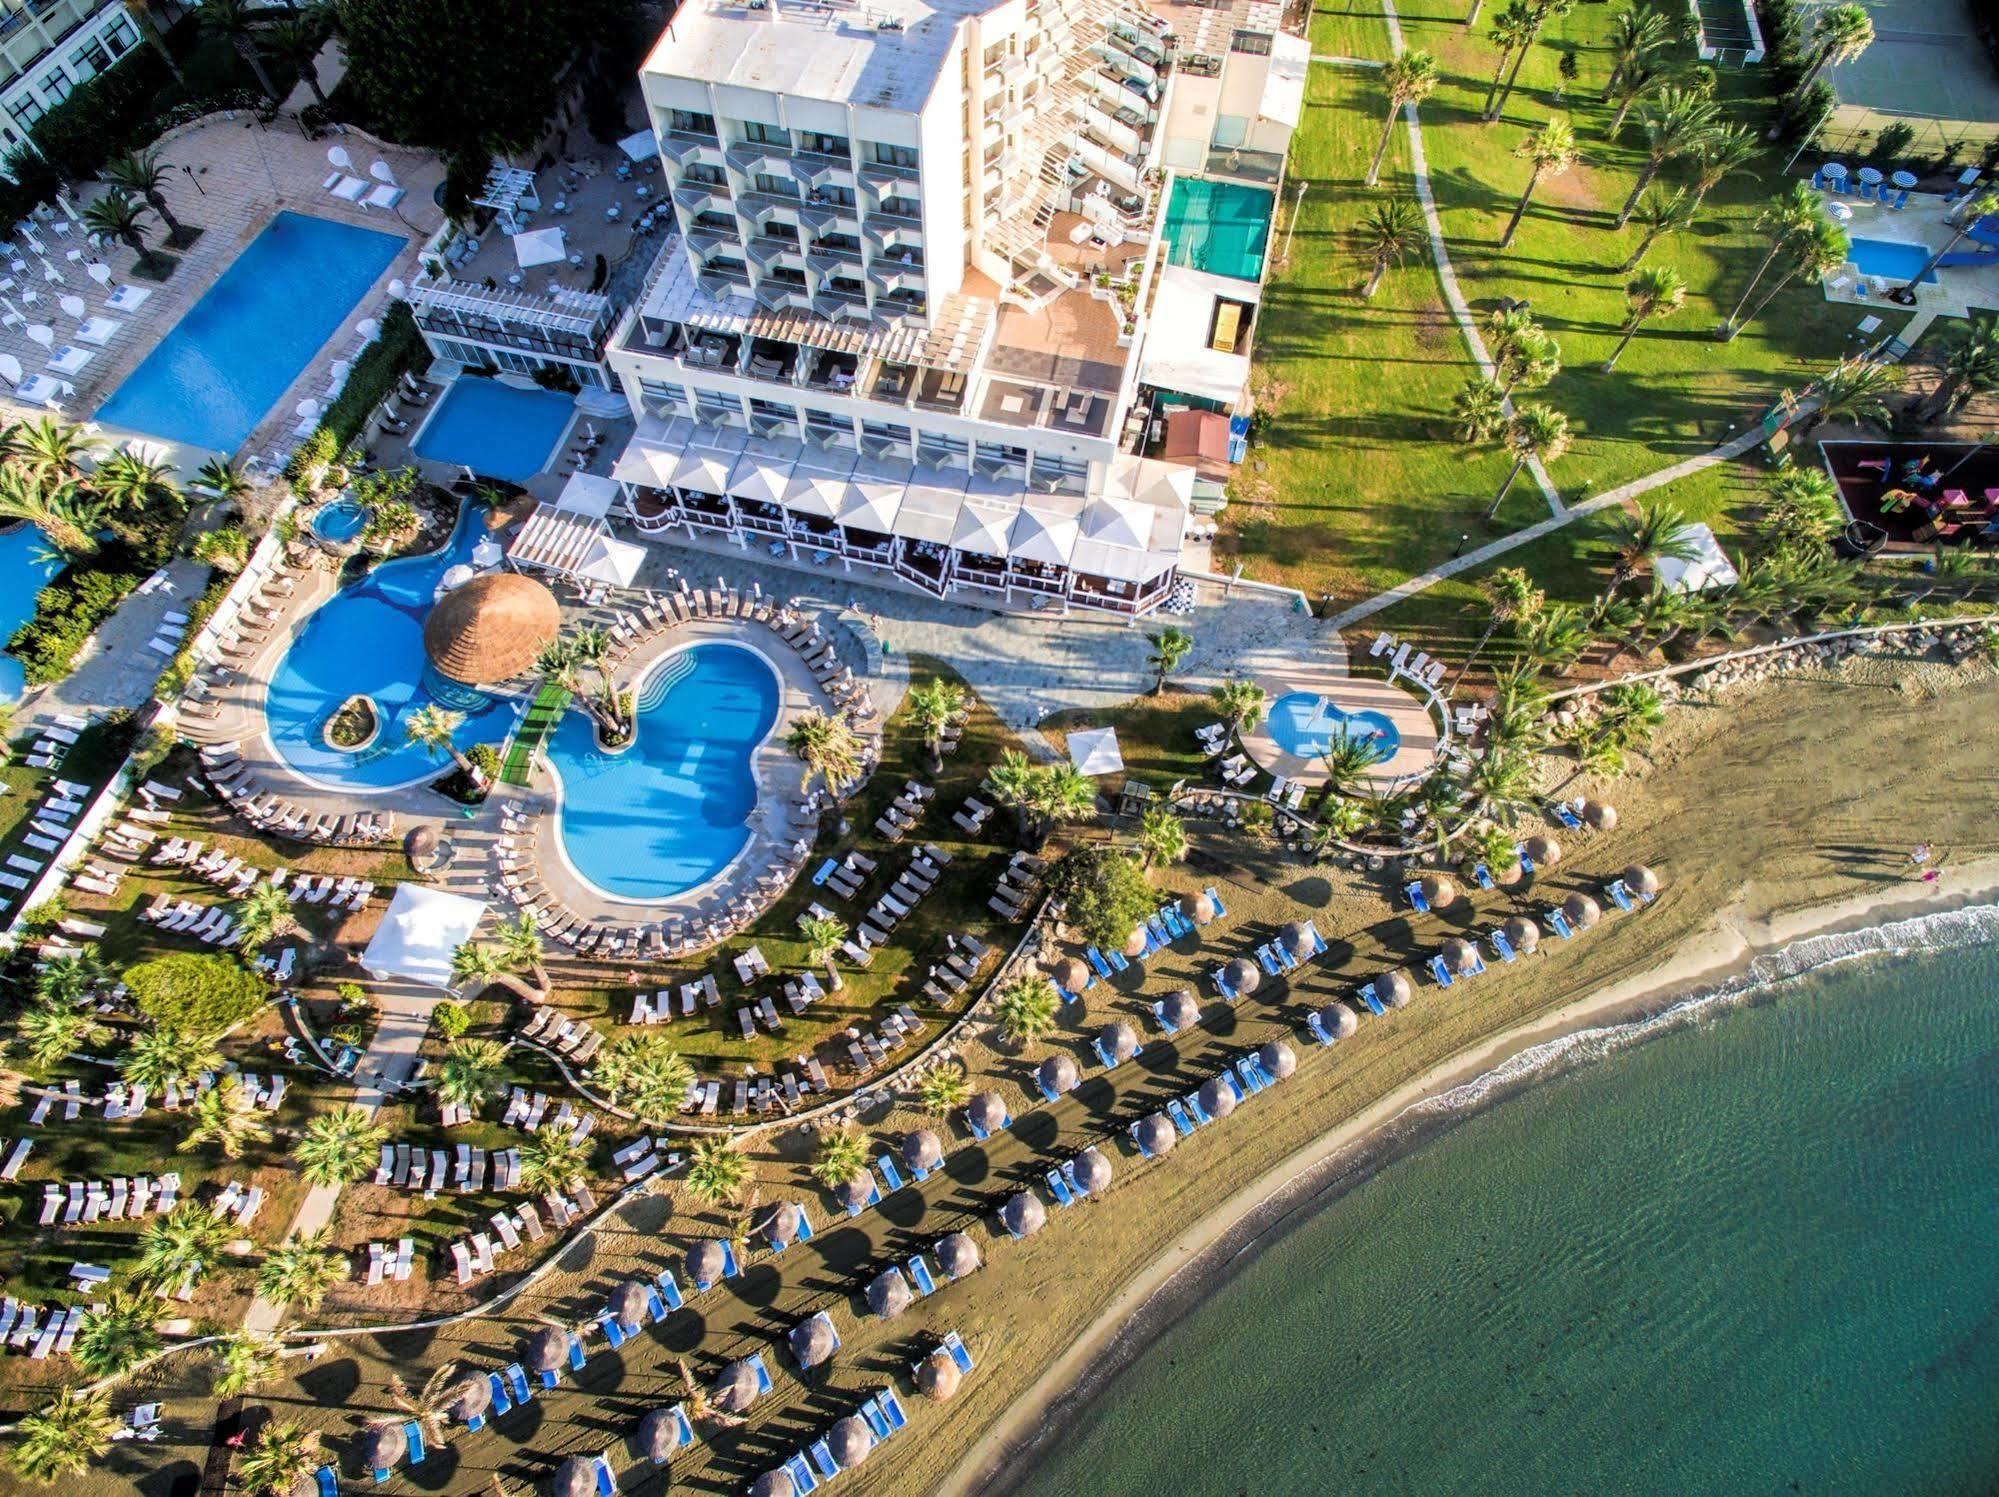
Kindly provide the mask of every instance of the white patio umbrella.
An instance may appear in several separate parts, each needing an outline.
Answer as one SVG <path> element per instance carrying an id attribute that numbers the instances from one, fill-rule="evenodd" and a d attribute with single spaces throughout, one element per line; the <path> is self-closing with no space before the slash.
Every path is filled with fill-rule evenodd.
<path id="1" fill-rule="evenodd" d="M 22 381 L 24 371 L 20 362 L 14 355 L 0 353 L 0 378 L 6 379 L 10 384 L 17 385 Z"/>
<path id="2" fill-rule="evenodd" d="M 345 148 L 335 144 L 327 150 L 326 157 L 330 164 L 344 171 L 352 168 L 352 158 Z"/>
<path id="3" fill-rule="evenodd" d="M 55 196 L 57 203 L 70 222 L 75 223 L 81 222 L 81 216 L 65 194 L 59 193 Z"/>
<path id="4" fill-rule="evenodd" d="M 74 295 L 65 295 L 60 298 L 59 304 L 65 315 L 81 320 L 87 315 L 88 310 L 87 305 L 82 298 Z"/>
<path id="5" fill-rule="evenodd" d="M 87 267 L 86 272 L 90 278 L 102 286 L 108 286 L 112 278 L 112 271 L 108 265 L 101 263 L 94 263 Z"/>
<path id="6" fill-rule="evenodd" d="M 380 320 L 373 318 L 362 319 L 356 326 L 355 331 L 360 338 L 371 341 L 377 337 L 380 331 Z"/>
<path id="7" fill-rule="evenodd" d="M 25 314 L 10 300 L 4 297 L 0 297 L 0 306 L 4 306 L 9 316 L 17 320 L 25 321 Z"/>
<path id="8" fill-rule="evenodd" d="M 397 180 L 391 167 L 384 161 L 378 159 L 371 164 L 369 171 L 370 176 L 379 181 L 391 185 L 396 185 Z"/>
<path id="9" fill-rule="evenodd" d="M 299 401 L 295 407 L 295 414 L 302 418 L 307 418 L 317 415 L 321 409 L 319 400 L 311 398 L 306 398 Z"/>
<path id="10" fill-rule="evenodd" d="M 28 337 L 37 344 L 45 348 L 52 348 L 55 341 L 55 335 L 53 329 L 45 325 L 39 324 L 31 324 L 25 330 Z"/>
<path id="11" fill-rule="evenodd" d="M 392 298 L 401 299 L 405 296 L 407 288 L 406 284 L 400 277 L 390 280 L 386 289 Z"/>

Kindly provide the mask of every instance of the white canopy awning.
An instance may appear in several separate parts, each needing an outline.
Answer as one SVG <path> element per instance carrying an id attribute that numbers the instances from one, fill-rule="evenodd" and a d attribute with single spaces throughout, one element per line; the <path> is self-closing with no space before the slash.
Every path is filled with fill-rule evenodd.
<path id="1" fill-rule="evenodd" d="M 569 254 L 563 228 L 549 227 L 514 234 L 512 238 L 517 262 L 523 270 L 549 264 L 566 262 Z"/>
<path id="2" fill-rule="evenodd" d="M 1259 109 L 1263 118 L 1295 129 L 1301 120 L 1311 56 L 1310 42 L 1305 38 L 1280 30 L 1271 38 L 1271 49 Z"/>
<path id="3" fill-rule="evenodd" d="M 859 529 L 890 534 L 902 503 L 907 485 L 857 473 L 848 480 L 840 502 L 839 520 L 843 524 Z"/>
<path id="4" fill-rule="evenodd" d="M 375 979 L 403 979 L 441 988 L 450 988 L 452 954 L 471 937 L 488 910 L 486 903 L 424 885 L 399 883 L 382 923 L 362 956 L 362 965 Z"/>
<path id="5" fill-rule="evenodd" d="M 614 465 L 611 476 L 619 481 L 656 489 L 664 488 L 670 485 L 679 462 L 679 453 L 635 440 L 627 446 Z"/>
<path id="6" fill-rule="evenodd" d="M 556 500 L 556 508 L 564 512 L 600 518 L 608 515 L 619 494 L 618 485 L 611 478 L 579 472 L 571 475 Z"/>
<path id="7" fill-rule="evenodd" d="M 658 140 L 650 130 L 641 130 L 619 140 L 619 147 L 626 157 L 635 162 L 639 162 L 655 158 L 659 153 Z"/>
<path id="8" fill-rule="evenodd" d="M 1081 499 L 1068 496 L 1032 495 L 1024 502 L 1012 531 L 1008 552 L 1012 558 L 1052 566 L 1067 567 L 1080 535 Z"/>
<path id="9" fill-rule="evenodd" d="M 968 495 L 962 504 L 951 542 L 955 549 L 1000 558 L 1007 557 L 1012 533 L 1020 514 L 1020 505 L 1017 499 L 1011 502 L 990 495 Z"/>
<path id="10" fill-rule="evenodd" d="M 1666 590 L 1685 593 L 1730 586 L 1739 581 L 1739 574 L 1722 549 L 1711 528 L 1702 522 L 1685 525 L 1677 534 L 1678 538 L 1692 547 L 1695 553 L 1689 561 L 1661 555 L 1653 563 L 1658 584 Z"/>
<path id="11" fill-rule="evenodd" d="M 736 498 L 773 505 L 781 505 L 795 464 L 794 459 L 757 451 L 753 446 L 738 459 L 727 483 L 727 492 Z"/>
<path id="12" fill-rule="evenodd" d="M 541 504 L 529 517 L 510 546 L 507 556 L 517 564 L 570 574 L 592 553 L 594 544 L 608 535 L 606 522 L 599 518 L 564 511 L 551 504 Z"/>
<path id="13" fill-rule="evenodd" d="M 633 586 L 647 554 L 645 547 L 600 534 L 592 543 L 571 574 L 579 579 L 625 588 Z"/>
<path id="14" fill-rule="evenodd" d="M 803 469 L 795 471 L 784 498 L 784 507 L 805 516 L 833 520 L 838 518 L 845 495 L 851 470 L 850 464 L 844 471 L 833 472 Z"/>
<path id="15" fill-rule="evenodd" d="M 1072 763 L 1084 775 L 1099 776 L 1123 771 L 1124 765 L 1115 729 L 1107 728 L 1075 731 L 1068 734 L 1067 743 Z"/>
<path id="16" fill-rule="evenodd" d="M 734 455 L 707 449 L 691 449 L 683 454 L 674 471 L 671 481 L 674 486 L 691 489 L 717 496 L 724 495 L 734 466 Z"/>
<path id="17" fill-rule="evenodd" d="M 964 474 L 930 468 L 909 469 L 902 502 L 893 527 L 895 534 L 907 539 L 945 545 L 952 544 L 966 495 Z"/>
<path id="18" fill-rule="evenodd" d="M 1136 501 L 1106 494 L 1090 502 L 1080 519 L 1083 538 L 1109 546 L 1142 549 L 1149 546 L 1156 512 L 1151 506 Z"/>

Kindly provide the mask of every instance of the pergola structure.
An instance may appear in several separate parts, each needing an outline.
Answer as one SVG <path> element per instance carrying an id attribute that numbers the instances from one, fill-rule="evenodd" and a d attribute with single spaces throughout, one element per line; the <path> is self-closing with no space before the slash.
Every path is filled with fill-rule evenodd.
<path id="1" fill-rule="evenodd" d="M 512 564 L 568 576 L 582 582 L 618 587 L 631 587 L 645 558 L 644 548 L 613 537 L 607 517 L 620 496 L 619 484 L 609 478 L 583 473 L 573 474 L 554 502 L 540 504 L 524 525 L 507 554 Z"/>

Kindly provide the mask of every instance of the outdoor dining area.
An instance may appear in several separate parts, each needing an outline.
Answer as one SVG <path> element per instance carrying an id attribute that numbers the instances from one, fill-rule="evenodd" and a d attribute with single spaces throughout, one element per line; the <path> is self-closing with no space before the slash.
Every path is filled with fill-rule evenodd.
<path id="1" fill-rule="evenodd" d="M 1983 443 L 1891 443 L 1864 441 L 1835 441 L 1822 444 L 1825 459 L 1849 518 L 1846 548 L 1860 553 L 1875 550 L 1925 551 L 1940 546 L 1990 546 L 1999 540 L 1999 454 Z"/>

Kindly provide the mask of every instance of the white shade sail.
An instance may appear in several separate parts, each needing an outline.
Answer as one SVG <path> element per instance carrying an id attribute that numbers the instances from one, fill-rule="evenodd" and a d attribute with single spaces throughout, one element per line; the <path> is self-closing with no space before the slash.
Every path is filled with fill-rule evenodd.
<path id="1" fill-rule="evenodd" d="M 1067 740 L 1070 757 L 1075 767 L 1085 775 L 1099 776 L 1123 771 L 1124 765 L 1116 733 L 1112 728 L 1072 731 Z"/>
<path id="2" fill-rule="evenodd" d="M 453 953 L 471 937 L 488 910 L 486 903 L 424 885 L 405 883 L 399 885 L 380 926 L 361 958 L 364 968 L 377 979 L 400 978 L 440 988 L 450 988 Z"/>
<path id="3" fill-rule="evenodd" d="M 512 238 L 517 262 L 523 270 L 549 264 L 567 262 L 568 254 L 564 230 L 559 227 L 550 227 L 514 234 Z"/>

